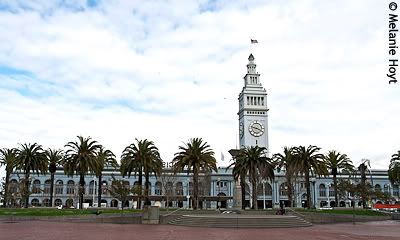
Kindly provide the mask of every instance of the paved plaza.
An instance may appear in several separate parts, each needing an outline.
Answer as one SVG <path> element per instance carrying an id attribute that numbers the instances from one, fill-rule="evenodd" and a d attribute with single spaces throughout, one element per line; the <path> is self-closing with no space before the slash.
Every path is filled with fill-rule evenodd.
<path id="1" fill-rule="evenodd" d="M 292 239 L 299 240 L 321 239 L 322 240 L 348 240 L 357 239 L 384 240 L 400 239 L 400 221 L 388 221 L 348 224 L 315 225 L 307 228 L 263 229 L 225 229 L 184 227 L 167 225 L 108 224 L 90 223 L 72 223 L 37 221 L 32 221 L 28 222 L 0 222 L 0 240 L 28 240 L 32 239 L 49 240 L 85 239 L 86 240 L 109 240 L 113 239 L 124 240 L 135 240 L 133 239 L 147 240 L 151 239 L 178 240 L 182 239 L 189 240 L 221 240 L 248 239 L 255 240 L 259 239 L 278 240 Z"/>

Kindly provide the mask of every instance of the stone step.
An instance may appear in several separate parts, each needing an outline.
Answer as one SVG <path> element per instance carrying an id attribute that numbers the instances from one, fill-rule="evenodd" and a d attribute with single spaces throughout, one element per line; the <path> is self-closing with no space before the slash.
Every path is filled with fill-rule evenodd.
<path id="1" fill-rule="evenodd" d="M 299 217 L 295 216 L 261 216 L 259 215 L 255 216 L 245 215 L 247 216 L 237 215 L 183 215 L 169 222 L 168 224 L 185 226 L 202 227 L 230 228 L 276 228 L 303 227 L 307 227 L 312 226 L 312 224 Z"/>

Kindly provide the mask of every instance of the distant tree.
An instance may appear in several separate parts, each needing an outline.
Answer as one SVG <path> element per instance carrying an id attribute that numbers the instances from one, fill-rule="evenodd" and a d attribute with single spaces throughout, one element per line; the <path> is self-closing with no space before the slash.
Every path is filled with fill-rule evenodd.
<path id="1" fill-rule="evenodd" d="M 54 177 L 57 167 L 61 162 L 63 158 L 63 154 L 62 150 L 48 149 L 46 152 L 47 159 L 49 163 L 49 171 L 51 175 L 51 180 L 50 178 L 51 183 L 50 188 L 50 203 L 53 208 L 54 204 L 53 202 L 54 190 Z"/>
<path id="2" fill-rule="evenodd" d="M 360 173 L 361 178 L 361 182 L 358 188 L 359 188 L 360 197 L 361 197 L 362 203 L 364 210 L 367 206 L 367 200 L 370 195 L 370 192 L 371 186 L 367 184 L 366 179 L 367 181 L 366 172 L 370 165 L 370 160 L 368 159 L 361 159 L 362 163 L 358 166 L 358 170 Z"/>
<path id="3" fill-rule="evenodd" d="M 68 148 L 65 154 L 65 158 L 63 162 L 64 167 L 64 171 L 68 176 L 79 175 L 80 178 L 79 183 L 79 208 L 82 209 L 83 200 L 85 183 L 84 178 L 88 172 L 95 173 L 99 171 L 101 164 L 97 157 L 97 154 L 101 146 L 98 142 L 93 140 L 89 137 L 85 138 L 81 136 L 78 136 L 78 141 L 73 142 L 69 142 L 64 146 Z"/>
<path id="4" fill-rule="evenodd" d="M 111 196 L 119 200 L 121 203 L 122 211 L 124 208 L 125 202 L 128 200 L 131 193 L 138 193 L 138 189 L 132 188 L 130 188 L 129 183 L 128 181 L 120 180 L 115 179 L 114 175 L 112 178 L 112 182 L 110 187 L 108 190 Z"/>
<path id="5" fill-rule="evenodd" d="M 36 143 L 32 144 L 24 144 L 20 144 L 20 147 L 16 151 L 16 168 L 22 170 L 24 174 L 25 179 L 23 179 L 24 184 L 24 188 L 22 191 L 24 192 L 23 197 L 24 207 L 27 208 L 29 204 L 29 198 L 30 190 L 29 192 L 30 178 L 30 173 L 36 171 L 37 175 L 46 173 L 48 169 L 48 162 L 46 154 L 41 145 Z"/>
<path id="6" fill-rule="evenodd" d="M 390 180 L 392 184 L 400 184 L 400 149 L 397 153 L 393 154 L 391 159 L 388 172 L 389 180 Z"/>
<path id="7" fill-rule="evenodd" d="M 237 154 L 232 160 L 233 162 L 227 167 L 226 171 L 230 168 L 232 167 L 232 175 L 236 182 L 239 181 L 240 186 L 241 190 L 241 201 L 242 205 L 241 208 L 245 210 L 245 204 L 246 184 L 246 178 L 248 171 L 245 158 L 237 158 Z"/>
<path id="8" fill-rule="evenodd" d="M 287 182 L 288 190 L 288 197 L 289 207 L 292 207 L 293 199 L 293 181 L 298 173 L 298 169 L 296 167 L 296 163 L 294 153 L 294 148 L 292 147 L 290 148 L 285 146 L 283 152 L 283 154 L 279 153 L 273 155 L 273 158 L 276 162 L 277 167 L 278 171 L 284 170 L 285 176 Z"/>
<path id="9" fill-rule="evenodd" d="M 351 160 L 348 158 L 346 154 L 341 154 L 340 152 L 334 151 L 330 151 L 324 156 L 324 160 L 327 167 L 331 172 L 333 176 L 334 187 L 335 197 L 335 207 L 338 207 L 338 200 L 339 202 L 337 187 L 337 175 L 340 170 L 351 171 L 353 171 L 354 167 Z"/>
<path id="10" fill-rule="evenodd" d="M 161 182 L 162 190 L 161 195 L 165 196 L 166 203 L 166 207 L 168 210 L 169 206 L 169 203 L 174 195 L 173 186 L 175 186 L 175 185 L 177 181 L 176 174 L 173 172 L 168 171 L 164 170 L 165 171 L 162 171 L 161 175 L 157 177 L 160 181 Z"/>
<path id="11" fill-rule="evenodd" d="M 7 207 L 8 205 L 8 195 L 9 183 L 10 177 L 15 168 L 16 164 L 16 149 L 12 148 L 12 149 L 3 148 L 5 149 L 0 149 L 0 166 L 5 166 L 6 174 L 4 184 L 4 194 L 3 192 L 4 199 L 4 203 L 3 207 Z"/>
<path id="12" fill-rule="evenodd" d="M 326 175 L 328 174 L 326 166 L 323 160 L 324 156 L 319 153 L 320 147 L 310 145 L 307 148 L 303 146 L 295 147 L 294 149 L 294 153 L 296 160 L 296 167 L 300 173 L 304 174 L 307 194 L 307 208 L 311 208 L 311 200 L 310 179 L 310 173 L 312 177 L 314 174 L 321 175 Z"/>
<path id="13" fill-rule="evenodd" d="M 98 201 L 98 206 L 101 206 L 102 190 L 102 172 L 103 172 L 105 168 L 111 168 L 109 167 L 116 169 L 118 166 L 115 156 L 111 150 L 106 149 L 102 146 L 101 145 L 96 155 L 97 159 L 99 163 L 99 168 L 96 169 L 96 174 L 98 178 L 98 196 L 97 203 Z"/>
<path id="14" fill-rule="evenodd" d="M 198 198 L 199 184 L 198 182 L 199 178 L 199 174 L 201 170 L 207 171 L 209 170 L 213 170 L 217 172 L 216 160 L 214 156 L 214 153 L 210 146 L 201 138 L 193 138 L 189 140 L 189 142 L 184 144 L 184 146 L 179 146 L 179 152 L 175 153 L 175 156 L 172 162 L 175 172 L 178 172 L 186 170 L 189 172 L 192 171 L 193 175 L 193 208 L 196 209 L 198 208 Z"/>

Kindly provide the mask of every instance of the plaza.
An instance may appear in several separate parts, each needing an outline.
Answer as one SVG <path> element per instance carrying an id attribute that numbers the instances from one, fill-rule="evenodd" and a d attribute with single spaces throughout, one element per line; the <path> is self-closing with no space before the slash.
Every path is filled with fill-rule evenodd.
<path id="1" fill-rule="evenodd" d="M 32 221 L 28 222 L 0 222 L 0 240 L 39 239 L 45 240 L 56 239 L 60 240 L 75 239 L 100 240 L 110 240 L 114 239 L 123 240 L 140 239 L 144 240 L 161 239 L 167 239 L 182 240 L 187 239 L 198 240 L 202 239 L 213 240 L 217 240 L 224 239 L 229 240 L 250 239 L 255 240 L 268 238 L 270 240 L 292 239 L 301 240 L 317 239 L 326 240 L 364 240 L 368 239 L 379 240 L 393 240 L 400 239 L 399 233 L 400 221 L 387 221 L 347 224 L 314 225 L 313 227 L 284 229 L 279 228 L 273 229 L 226 229 L 204 228 L 196 228 L 165 225 L 144 225 L 77 223 L 58 223 L 42 221 Z"/>

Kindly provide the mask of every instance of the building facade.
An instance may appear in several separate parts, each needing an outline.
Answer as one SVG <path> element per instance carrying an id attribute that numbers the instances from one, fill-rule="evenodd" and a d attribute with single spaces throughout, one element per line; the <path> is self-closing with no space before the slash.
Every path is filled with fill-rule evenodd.
<path id="1" fill-rule="evenodd" d="M 239 96 L 239 135 L 240 147 L 255 146 L 265 147 L 269 152 L 267 93 L 260 81 L 260 75 L 256 70 L 256 65 L 254 61 L 254 57 L 251 53 L 248 59 L 247 72 L 244 78 L 244 86 Z M 193 193 L 193 183 L 192 176 L 186 172 L 173 174 L 171 166 L 167 163 L 162 175 L 158 177 L 151 175 L 149 184 L 150 188 L 149 197 L 153 205 L 164 207 L 174 207 L 191 208 L 191 201 Z M 50 174 L 42 175 L 31 174 L 29 205 L 34 206 L 54 206 L 77 207 L 79 176 L 69 177 L 65 175 L 62 168 L 58 168 L 55 174 L 53 204 L 50 203 Z M 207 209 L 224 208 L 232 208 L 234 204 L 234 192 L 237 186 L 232 175 L 232 169 L 219 168 L 217 172 L 201 173 L 199 189 L 199 207 Z M 132 194 L 131 199 L 123 203 L 112 197 L 109 191 L 113 178 L 126 181 L 126 185 L 132 187 L 137 186 L 139 180 L 136 176 L 123 177 L 117 169 L 107 169 L 103 172 L 101 183 L 94 175 L 86 175 L 85 180 L 84 202 L 89 206 L 110 207 L 137 207 L 138 197 Z M 284 171 L 275 171 L 275 177 L 273 181 L 259 182 L 257 191 L 258 199 L 257 204 L 259 209 L 271 208 L 281 205 L 288 205 L 288 189 Z M 316 208 L 335 205 L 332 176 L 311 178 L 311 196 L 312 203 Z M 399 201 L 399 186 L 390 184 L 386 170 L 371 170 L 368 180 L 373 187 L 391 195 L 395 201 Z M 305 181 L 301 178 L 297 178 L 294 185 L 292 206 L 299 207 L 304 206 L 307 200 L 306 196 Z M 21 172 L 15 171 L 10 178 L 10 193 L 9 197 L 12 201 L 12 205 L 19 205 L 21 201 L 19 181 L 24 177 Z M 338 205 L 342 207 L 351 207 L 353 201 L 356 207 L 361 207 L 361 201 L 347 193 L 340 197 Z M 245 201 L 244 205 L 251 208 L 251 190 L 249 181 L 246 179 Z M 101 201 L 97 203 L 99 183 L 101 187 Z M 348 179 L 350 176 L 338 174 L 338 179 Z M 380 201 L 380 199 L 373 199 L 370 204 Z M 356 177 L 351 180 L 357 182 L 361 180 Z"/>

